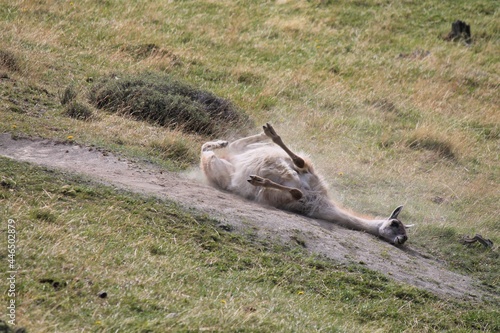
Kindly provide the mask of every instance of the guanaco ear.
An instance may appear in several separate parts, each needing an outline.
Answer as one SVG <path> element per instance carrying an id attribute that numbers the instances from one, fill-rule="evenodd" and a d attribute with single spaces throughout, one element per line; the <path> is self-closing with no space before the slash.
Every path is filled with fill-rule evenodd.
<path id="1" fill-rule="evenodd" d="M 394 210 L 389 218 L 390 219 L 397 219 L 398 216 L 401 211 L 402 211 L 403 207 L 404 206 L 400 206 L 398 207 Z"/>

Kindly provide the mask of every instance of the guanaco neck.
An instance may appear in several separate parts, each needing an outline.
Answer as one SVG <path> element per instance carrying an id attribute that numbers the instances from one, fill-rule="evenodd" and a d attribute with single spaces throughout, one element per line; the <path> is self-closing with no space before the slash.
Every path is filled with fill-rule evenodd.
<path id="1" fill-rule="evenodd" d="M 338 207 L 332 202 L 326 202 L 325 204 L 313 213 L 314 217 L 328 221 L 342 226 L 351 229 L 363 231 L 367 232 L 374 235 L 379 236 L 379 229 L 384 222 L 384 220 L 376 220 L 359 217 L 348 212 Z"/>

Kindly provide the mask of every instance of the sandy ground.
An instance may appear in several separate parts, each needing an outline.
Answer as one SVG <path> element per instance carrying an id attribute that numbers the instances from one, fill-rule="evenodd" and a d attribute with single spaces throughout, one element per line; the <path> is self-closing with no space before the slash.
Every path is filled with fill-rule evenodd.
<path id="1" fill-rule="evenodd" d="M 447 270 L 444 265 L 429 255 L 413 249 L 411 245 L 411 230 L 409 234 L 409 240 L 405 246 L 398 248 L 363 232 L 348 230 L 324 221 L 316 220 L 256 204 L 231 194 L 219 191 L 204 184 L 199 173 L 179 174 L 162 171 L 158 167 L 130 161 L 105 151 L 73 144 L 66 144 L 37 139 L 12 139 L 11 134 L 0 134 L 0 155 L 17 160 L 59 169 L 88 176 L 97 181 L 131 191 L 175 201 L 187 208 L 207 213 L 235 232 L 252 229 L 261 237 L 276 238 L 284 242 L 303 241 L 307 250 L 333 259 L 343 263 L 360 263 L 395 280 L 422 288 L 445 298 L 478 299 L 485 294 L 470 277 Z"/>

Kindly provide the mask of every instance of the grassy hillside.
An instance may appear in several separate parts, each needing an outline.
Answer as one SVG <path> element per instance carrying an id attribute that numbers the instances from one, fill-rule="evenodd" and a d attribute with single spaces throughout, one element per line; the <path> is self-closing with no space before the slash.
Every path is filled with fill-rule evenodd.
<path id="1" fill-rule="evenodd" d="M 209 138 L 239 136 L 270 120 L 290 145 L 311 155 L 332 188 L 332 196 L 343 205 L 367 213 L 380 214 L 399 204 L 405 204 L 404 221 L 417 224 L 410 234 L 410 244 L 446 261 L 450 268 L 472 275 L 490 291 L 499 293 L 500 277 L 497 246 L 493 250 L 462 246 L 460 237 L 478 233 L 498 244 L 500 240 L 500 19 L 496 1 L 246 1 L 109 1 L 0 1 L 0 132 L 97 145 L 176 170 L 196 164 L 199 145 Z M 190 245 L 207 242 L 203 235 L 213 229 L 209 217 L 192 216 L 175 207 L 107 189 L 60 175 L 56 185 L 46 171 L 23 172 L 27 168 L 2 159 L 2 216 L 23 220 L 22 257 L 26 267 L 18 322 L 33 331 L 71 331 L 84 326 L 88 331 L 113 330 L 210 329 L 289 330 L 374 331 L 495 330 L 499 325 L 494 305 L 447 304 L 417 290 L 385 282 L 381 285 L 367 286 L 357 281 L 382 278 L 373 273 L 322 262 L 327 269 L 316 269 L 302 253 L 268 244 L 259 244 L 215 230 L 217 252 L 193 250 Z M 208 132 L 189 131 L 186 126 L 159 126 L 157 122 L 141 121 L 125 112 L 114 113 L 92 102 L 93 92 L 108 78 L 142 77 L 162 74 L 230 102 L 243 120 Z M 471 25 L 472 43 L 443 40 L 457 18 Z M 124 268 L 135 255 L 131 247 L 120 251 L 123 242 L 145 251 L 146 263 L 132 265 L 128 273 L 137 280 L 147 276 L 148 283 L 126 281 Z M 353 297 L 335 294 L 328 284 L 342 279 L 345 275 Z M 297 281 L 281 280 L 269 262 L 284 262 L 277 270 L 299 276 Z M 160 236 L 136 226 L 149 219 L 156 221 Z M 182 246 L 164 250 L 162 239 L 174 234 Z M 38 278 L 67 282 L 62 290 L 37 282 Z M 102 301 L 93 297 L 101 288 L 118 297 Z M 191 286 L 197 276 L 209 276 L 202 286 Z M 216 258 L 225 262 L 222 268 L 207 264 Z M 54 257 L 40 260 L 39 252 L 54 253 Z M 94 226 L 102 224 L 107 231 L 101 234 Z M 74 190 L 68 199 L 64 183 Z M 115 228 L 124 228 L 124 234 L 111 233 Z M 250 263 L 234 262 L 239 255 Z M 178 224 L 168 226 L 169 216 Z M 76 302 L 73 295 L 85 295 Z"/>
<path id="2" fill-rule="evenodd" d="M 0 173 L 7 179 L 0 188 L 1 214 L 16 221 L 18 244 L 16 260 L 21 269 L 17 276 L 17 323 L 28 328 L 28 332 L 117 332 L 214 331 L 302 332 L 323 331 L 344 332 L 403 331 L 416 332 L 452 330 L 457 332 L 490 331 L 500 328 L 494 302 L 468 303 L 443 300 L 422 290 L 396 283 L 359 265 L 340 265 L 322 258 L 308 255 L 300 245 L 284 246 L 256 238 L 252 229 L 243 236 L 236 235 L 207 216 L 185 212 L 173 203 L 121 192 L 93 183 L 88 180 L 0 158 Z M 10 298 L 3 294 L 5 304 Z"/>

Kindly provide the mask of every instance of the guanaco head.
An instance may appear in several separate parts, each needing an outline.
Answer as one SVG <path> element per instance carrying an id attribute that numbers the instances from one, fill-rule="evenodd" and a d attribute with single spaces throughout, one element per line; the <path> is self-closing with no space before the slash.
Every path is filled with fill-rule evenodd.
<path id="1" fill-rule="evenodd" d="M 406 228 L 410 227 L 412 226 L 406 226 L 397 218 L 403 207 L 404 206 L 399 206 L 394 210 L 389 218 L 383 223 L 379 229 L 380 238 L 381 237 L 390 243 L 396 245 L 401 245 L 405 243 L 408 238 L 406 232 Z"/>

